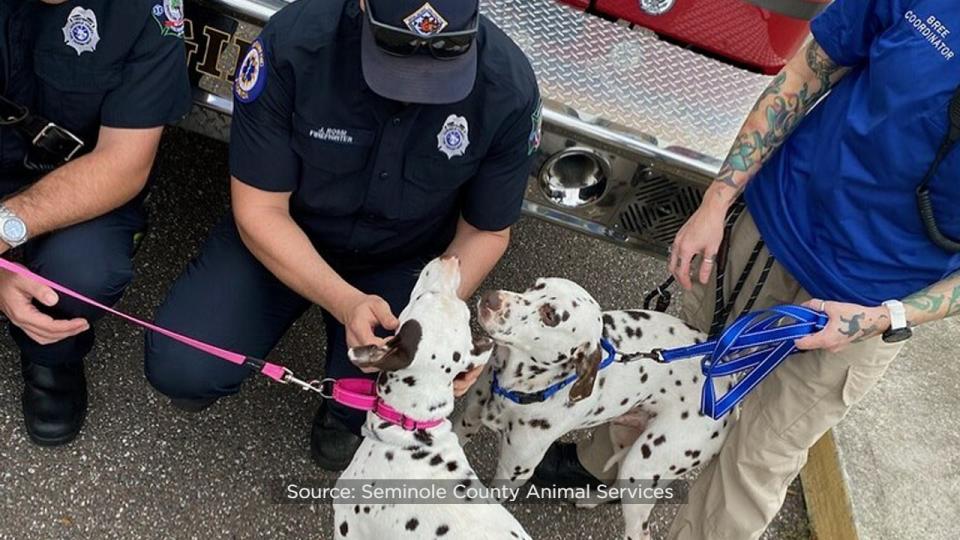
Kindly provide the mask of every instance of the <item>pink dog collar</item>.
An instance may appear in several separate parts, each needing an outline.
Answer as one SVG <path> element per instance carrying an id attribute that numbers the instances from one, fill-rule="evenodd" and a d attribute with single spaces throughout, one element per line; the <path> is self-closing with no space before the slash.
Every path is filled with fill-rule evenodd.
<path id="1" fill-rule="evenodd" d="M 421 429 L 430 429 L 438 426 L 445 422 L 446 418 L 441 418 L 426 420 L 417 420 L 410 418 L 384 403 L 376 393 L 376 381 L 368 379 L 356 378 L 334 380 L 330 397 L 337 402 L 353 409 L 372 412 L 382 419 L 392 424 L 397 425 L 408 431 L 413 431 Z"/>

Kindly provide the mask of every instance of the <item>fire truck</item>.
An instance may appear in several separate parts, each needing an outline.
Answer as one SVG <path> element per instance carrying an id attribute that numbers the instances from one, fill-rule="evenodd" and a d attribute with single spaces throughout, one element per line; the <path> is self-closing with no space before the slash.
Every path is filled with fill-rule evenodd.
<path id="1" fill-rule="evenodd" d="M 505 31 L 529 55 L 544 97 L 542 142 L 529 181 L 523 210 L 527 215 L 654 255 L 664 256 L 677 230 L 698 206 L 704 189 L 714 178 L 747 113 L 769 80 L 807 40 L 810 20 L 827 6 L 828 0 L 481 0 L 481 12 Z M 224 141 L 228 139 L 233 79 L 239 62 L 268 19 L 291 0 L 187 0 L 185 32 L 196 106 L 182 126 Z"/>

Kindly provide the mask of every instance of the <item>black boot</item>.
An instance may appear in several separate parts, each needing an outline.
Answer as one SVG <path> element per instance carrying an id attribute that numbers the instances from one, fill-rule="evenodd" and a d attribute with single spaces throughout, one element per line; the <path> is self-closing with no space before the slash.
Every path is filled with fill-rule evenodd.
<path id="1" fill-rule="evenodd" d="M 54 367 L 42 366 L 21 358 L 21 363 L 24 385 L 22 400 L 22 409 L 28 435 L 33 442 L 41 446 L 58 446 L 67 444 L 76 438 L 83 425 L 87 409 L 87 389 L 83 363 Z"/>
<path id="2" fill-rule="evenodd" d="M 348 467 L 363 439 L 355 434 L 340 420 L 330 413 L 325 401 L 319 408 L 314 418 L 310 436 L 311 455 L 316 464 L 327 471 L 336 472 L 342 471 Z"/>
<path id="3" fill-rule="evenodd" d="M 549 448 L 540 464 L 536 468 L 530 482 L 540 487 L 556 487 L 571 488 L 590 487 L 595 489 L 605 483 L 594 476 L 582 466 L 577 455 L 576 444 L 572 443 L 559 443 L 555 442 Z"/>

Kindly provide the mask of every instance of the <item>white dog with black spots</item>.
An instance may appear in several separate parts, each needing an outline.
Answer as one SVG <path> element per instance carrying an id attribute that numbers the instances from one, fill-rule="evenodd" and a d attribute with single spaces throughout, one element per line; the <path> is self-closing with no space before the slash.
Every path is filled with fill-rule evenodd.
<path id="1" fill-rule="evenodd" d="M 447 417 L 454 409 L 454 380 L 458 374 L 486 363 L 490 357 L 493 342 L 486 338 L 475 341 L 471 336 L 469 307 L 456 295 L 460 284 L 459 261 L 451 256 L 433 260 L 424 268 L 412 293 L 410 303 L 399 316 L 400 326 L 396 335 L 383 347 L 372 346 L 350 350 L 350 359 L 360 368 L 378 368 L 377 393 L 385 403 L 410 418 L 424 420 Z M 341 475 L 337 487 L 357 489 L 360 484 L 389 481 L 392 487 L 408 480 L 412 487 L 423 486 L 422 482 L 432 482 L 451 491 L 483 485 L 468 462 L 449 420 L 434 428 L 409 431 L 369 412 L 364 428 L 365 438 L 349 467 Z M 377 540 L 400 538 L 459 539 L 527 539 L 531 538 L 509 512 L 496 501 L 464 501 L 460 504 L 413 504 L 384 501 L 341 500 L 334 501 L 336 539 Z"/>
<path id="2" fill-rule="evenodd" d="M 455 430 L 464 442 L 483 425 L 501 434 L 501 447 L 496 478 L 517 487 L 527 481 L 551 444 L 569 432 L 611 422 L 615 453 L 606 466 L 619 465 L 617 485 L 628 486 L 642 481 L 651 487 L 664 486 L 716 456 L 733 423 L 729 420 L 716 421 L 699 413 L 702 378 L 698 361 L 691 359 L 667 365 L 646 359 L 599 368 L 606 354 L 600 340 L 605 337 L 620 353 L 628 354 L 700 343 L 706 336 L 670 314 L 650 311 L 602 311 L 597 302 L 581 286 L 560 278 L 539 279 L 534 286 L 522 293 L 496 291 L 486 294 L 479 303 L 480 324 L 496 343 L 492 361 L 468 396 L 466 410 L 455 422 Z M 625 539 L 637 540 L 650 538 L 649 517 L 654 503 L 624 502 Z M 576 373 L 577 380 L 542 402 L 519 404 L 490 392 L 494 371 L 501 387 L 512 392 L 537 393 Z"/>

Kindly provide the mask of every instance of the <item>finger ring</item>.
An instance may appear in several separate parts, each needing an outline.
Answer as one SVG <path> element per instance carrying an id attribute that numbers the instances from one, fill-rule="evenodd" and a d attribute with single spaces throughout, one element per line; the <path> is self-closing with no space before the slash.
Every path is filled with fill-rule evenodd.
<path id="1" fill-rule="evenodd" d="M 709 264 L 714 264 L 715 262 L 715 258 L 705 257 L 703 258 L 703 262 Z"/>
<path id="2" fill-rule="evenodd" d="M 827 303 L 823 300 L 821 300 L 820 303 L 818 311 L 819 311 L 823 312 L 825 308 L 825 303 Z"/>

